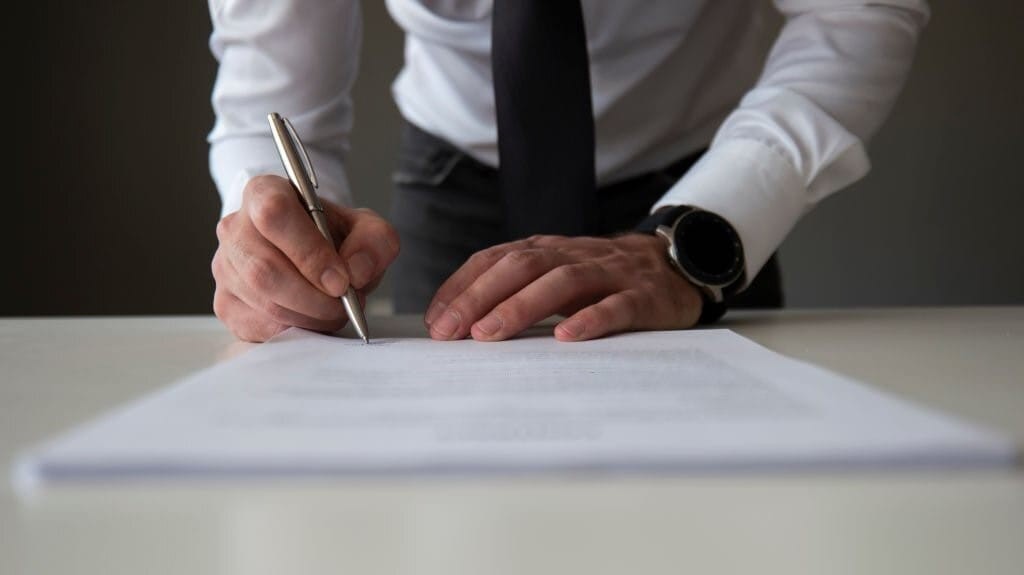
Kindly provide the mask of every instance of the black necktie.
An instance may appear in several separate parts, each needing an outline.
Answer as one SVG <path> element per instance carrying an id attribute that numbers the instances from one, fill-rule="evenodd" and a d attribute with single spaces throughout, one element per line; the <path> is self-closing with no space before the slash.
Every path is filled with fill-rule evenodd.
<path id="1" fill-rule="evenodd" d="M 516 238 L 537 234 L 584 235 L 593 231 L 595 207 L 594 131 L 586 37 L 580 0 L 494 0 L 492 32 L 492 64 L 498 134 L 499 162 L 499 181 L 508 211 L 509 232 Z"/>

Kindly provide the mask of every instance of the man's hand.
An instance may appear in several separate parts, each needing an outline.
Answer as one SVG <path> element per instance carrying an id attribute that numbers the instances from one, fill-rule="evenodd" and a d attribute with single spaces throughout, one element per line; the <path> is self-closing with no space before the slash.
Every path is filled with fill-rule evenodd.
<path id="1" fill-rule="evenodd" d="M 288 181 L 276 176 L 259 176 L 246 185 L 240 210 L 223 218 L 216 227 L 219 245 L 211 264 L 216 284 L 214 312 L 238 338 L 249 341 L 264 341 L 290 326 L 328 332 L 340 329 L 347 320 L 340 298 L 351 284 L 363 296 L 376 286 L 387 267 L 397 255 L 399 247 L 398 235 L 389 224 L 370 210 L 345 208 L 323 201 L 334 238 L 345 238 L 339 247 L 329 245 L 304 209 Z"/>
<path id="2" fill-rule="evenodd" d="M 495 341 L 509 338 L 551 315 L 569 316 L 555 327 L 554 336 L 561 341 L 578 341 L 596 338 L 619 331 L 688 328 L 696 323 L 701 313 L 702 300 L 698 290 L 670 266 L 661 239 L 650 235 L 631 234 L 613 238 L 571 238 L 556 236 L 538 236 L 489 248 L 475 254 L 441 286 L 424 317 L 432 338 L 445 340 L 460 339 L 470 335 L 476 340 Z"/>

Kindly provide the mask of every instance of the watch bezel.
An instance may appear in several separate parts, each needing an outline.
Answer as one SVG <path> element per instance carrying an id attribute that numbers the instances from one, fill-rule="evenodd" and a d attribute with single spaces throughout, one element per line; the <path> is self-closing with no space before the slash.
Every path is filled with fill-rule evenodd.
<path id="1" fill-rule="evenodd" d="M 671 225 L 670 257 L 696 282 L 705 286 L 724 289 L 738 281 L 742 277 L 744 270 L 743 246 L 739 235 L 729 222 L 714 212 L 697 209 L 689 209 L 678 215 Z M 726 255 L 721 267 L 723 271 L 711 271 L 695 262 L 693 252 L 686 250 L 687 246 L 693 245 L 692 241 L 688 242 L 686 238 L 687 232 L 692 236 L 695 232 L 693 226 L 711 222 L 714 228 L 713 232 L 725 240 L 724 246 L 730 248 L 730 254 Z M 707 233 L 706 229 L 700 232 Z"/>

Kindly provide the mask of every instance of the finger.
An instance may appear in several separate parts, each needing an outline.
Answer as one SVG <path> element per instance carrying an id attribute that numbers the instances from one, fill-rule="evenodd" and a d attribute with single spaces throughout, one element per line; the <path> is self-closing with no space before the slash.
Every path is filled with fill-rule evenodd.
<path id="1" fill-rule="evenodd" d="M 436 293 L 427 309 L 424 320 L 425 324 L 429 327 L 441 314 L 456 297 L 462 293 L 483 273 L 489 269 L 511 251 L 528 247 L 526 239 L 495 246 L 476 252 L 457 270 L 443 283 Z"/>
<path id="2" fill-rule="evenodd" d="M 400 243 L 398 235 L 394 228 L 384 219 L 371 210 L 363 208 L 355 209 L 332 206 L 331 210 L 347 233 L 340 247 L 340 253 L 348 268 L 352 284 L 357 289 L 362 289 L 381 277 L 399 253 Z"/>
<path id="3" fill-rule="evenodd" d="M 241 282 L 234 284 L 228 281 L 222 284 L 226 290 L 230 290 L 233 295 L 244 303 L 259 317 L 277 324 L 288 326 L 295 326 L 310 330 L 329 333 L 336 331 L 345 325 L 347 318 L 343 307 L 338 311 L 337 315 L 324 319 L 308 316 L 285 307 L 273 301 Z"/>
<path id="4" fill-rule="evenodd" d="M 557 340 L 564 341 L 580 341 L 598 338 L 614 333 L 629 330 L 637 327 L 637 319 L 646 305 L 643 293 L 637 290 L 627 290 L 611 294 L 600 301 L 579 311 L 558 324 L 553 332 Z"/>
<path id="5" fill-rule="evenodd" d="M 219 285 L 223 285 L 250 306 L 278 322 L 324 331 L 342 323 L 345 316 L 344 308 L 340 300 L 324 293 L 308 282 L 283 255 L 256 234 L 243 234 L 215 256 L 214 273 Z"/>
<path id="6" fill-rule="evenodd" d="M 444 340 L 464 338 L 476 322 L 490 312 L 499 304 L 564 262 L 564 256 L 558 251 L 547 249 L 525 249 L 509 251 L 496 263 L 477 277 L 475 281 L 445 307 L 445 311 L 432 322 L 429 329 L 431 337 Z"/>
<path id="7" fill-rule="evenodd" d="M 689 328 L 695 325 L 701 312 L 701 297 L 693 286 L 683 281 L 678 288 L 672 291 L 673 297 L 644 289 L 630 289 L 615 293 L 595 304 L 580 310 L 556 326 L 555 337 L 562 341 L 579 341 L 597 338 L 622 331 Z"/>
<path id="8" fill-rule="evenodd" d="M 214 295 L 214 313 L 229 329 L 240 340 L 251 342 L 263 342 L 284 330 L 288 326 L 271 321 L 263 317 L 238 298 L 219 286 Z"/>
<path id="9" fill-rule="evenodd" d="M 245 190 L 244 208 L 256 230 L 284 255 L 308 282 L 327 295 L 339 297 L 346 292 L 349 281 L 349 273 L 335 247 L 323 236 L 297 197 L 288 181 L 276 176 L 261 176 L 250 181 Z"/>
<path id="10" fill-rule="evenodd" d="M 595 301 L 617 290 L 619 279 L 608 273 L 605 268 L 595 262 L 580 262 L 555 268 L 500 304 L 472 327 L 472 334 L 475 340 L 496 341 L 510 338 L 542 320 L 565 308 L 572 302 Z"/>

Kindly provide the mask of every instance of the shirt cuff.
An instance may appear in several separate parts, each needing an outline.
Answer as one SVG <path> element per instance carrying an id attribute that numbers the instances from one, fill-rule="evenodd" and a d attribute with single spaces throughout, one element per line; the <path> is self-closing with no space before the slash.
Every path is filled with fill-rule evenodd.
<path id="1" fill-rule="evenodd" d="M 755 140 L 733 139 L 714 145 L 652 208 L 652 212 L 664 206 L 689 205 L 713 212 L 726 219 L 737 231 L 743 244 L 746 272 L 742 289 L 750 283 L 810 205 L 801 176 L 788 161 L 765 144 Z"/>
<path id="2" fill-rule="evenodd" d="M 212 175 L 221 197 L 221 218 L 240 209 L 244 189 L 249 180 L 256 176 L 271 174 L 287 177 L 271 137 L 240 137 L 215 143 L 211 147 L 209 160 Z M 307 150 L 319 183 L 317 193 L 322 199 L 346 206 L 351 205 L 351 193 L 343 163 L 332 155 L 307 146 Z"/>

